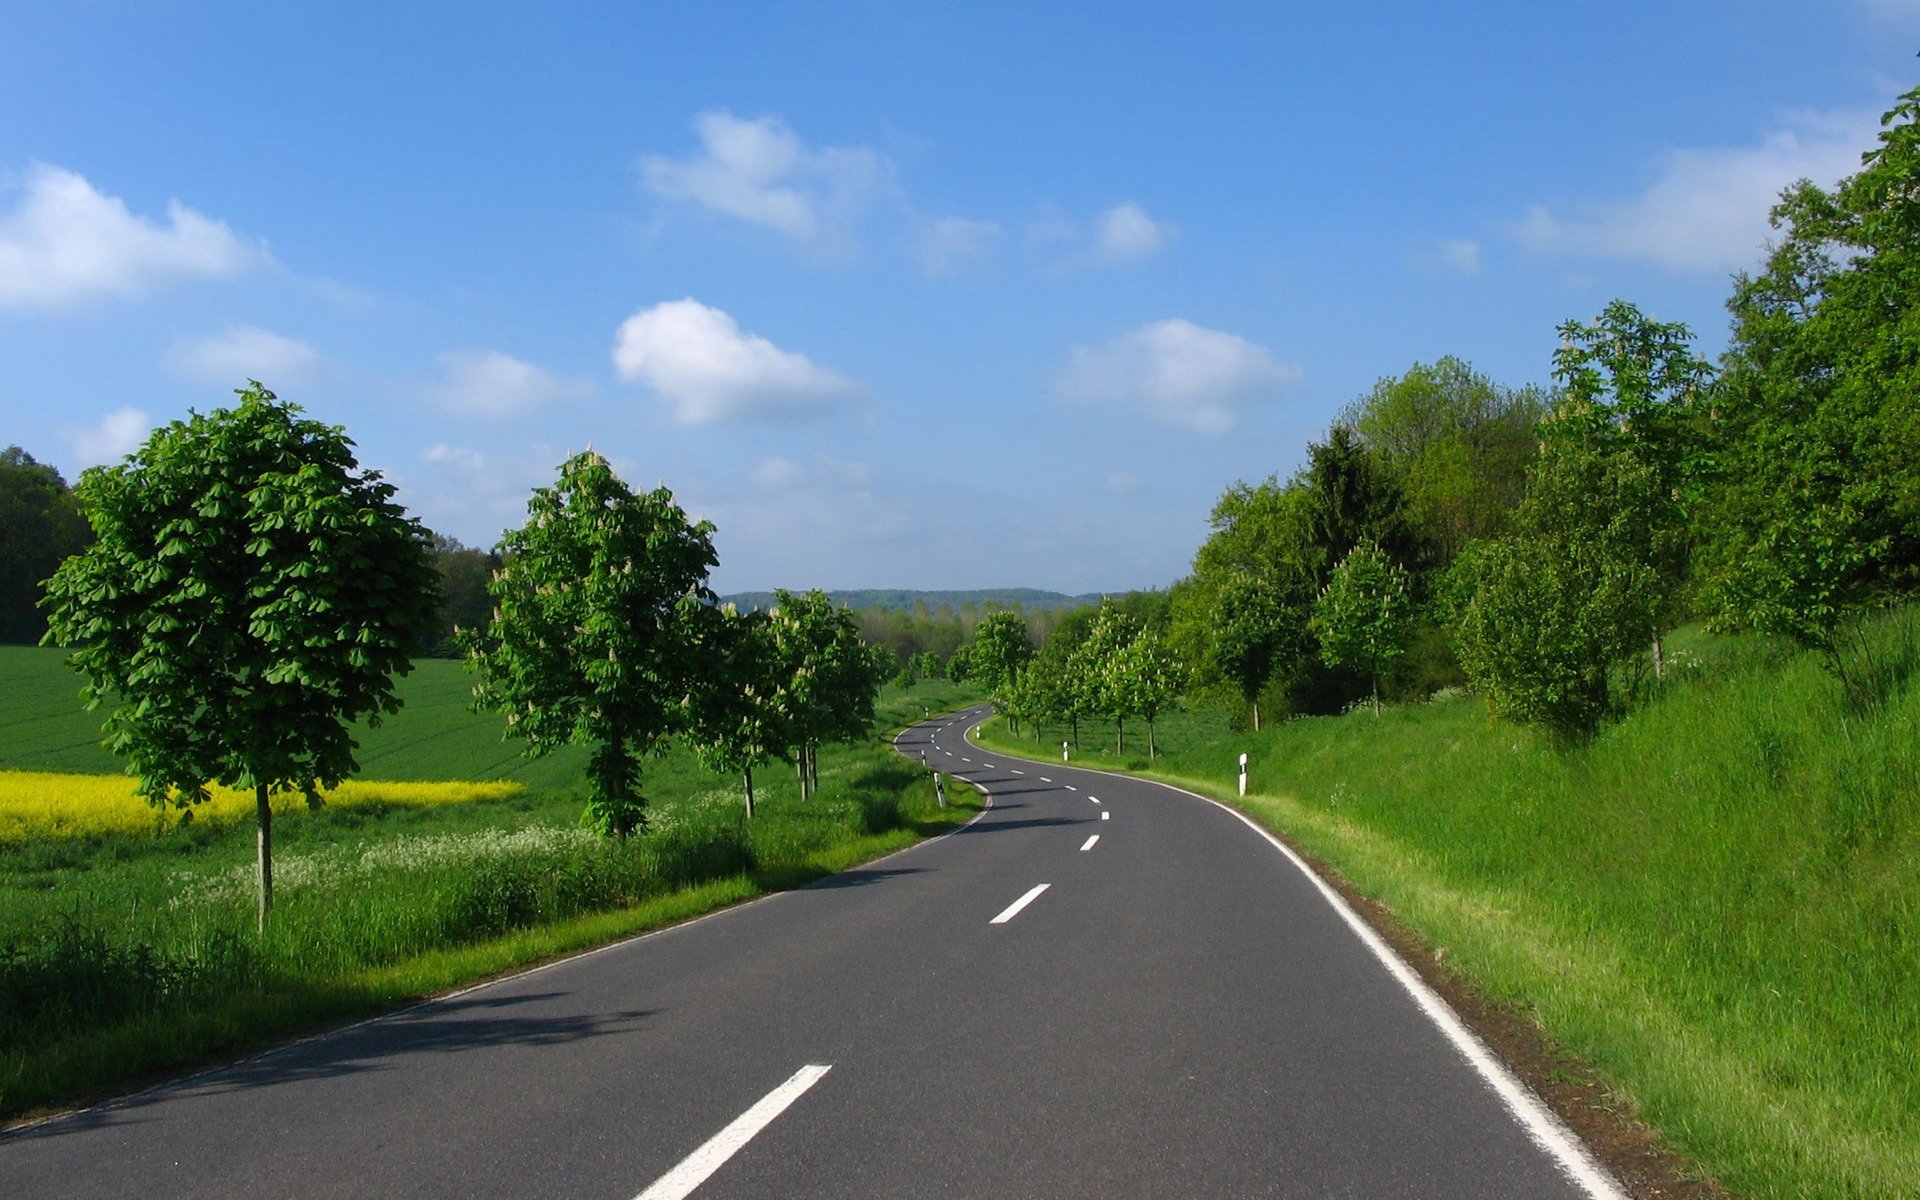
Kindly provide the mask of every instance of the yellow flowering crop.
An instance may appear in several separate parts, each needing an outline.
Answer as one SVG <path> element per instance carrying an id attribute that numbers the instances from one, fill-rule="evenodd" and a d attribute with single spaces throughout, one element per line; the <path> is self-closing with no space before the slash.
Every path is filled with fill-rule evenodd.
<path id="1" fill-rule="evenodd" d="M 189 810 L 193 822 L 235 823 L 253 818 L 255 803 L 252 792 L 215 787 L 209 800 L 186 811 L 173 806 L 158 810 L 135 792 L 135 781 L 126 775 L 87 775 L 0 770 L 0 843 L 16 843 L 35 838 L 77 837 L 102 834 L 157 834 L 177 826 Z M 521 790 L 522 785 L 508 781 L 395 782 L 352 780 L 322 795 L 327 806 L 344 808 L 368 805 L 431 806 L 503 798 Z M 273 797 L 275 815 L 306 810 L 306 799 L 297 792 Z"/>

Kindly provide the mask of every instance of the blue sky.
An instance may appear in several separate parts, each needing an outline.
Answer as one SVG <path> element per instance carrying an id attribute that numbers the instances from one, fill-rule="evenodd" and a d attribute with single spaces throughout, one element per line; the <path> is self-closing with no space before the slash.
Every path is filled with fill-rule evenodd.
<path id="1" fill-rule="evenodd" d="M 569 452 L 594 444 L 636 485 L 664 484 L 719 529 L 719 588 L 1035 586 L 1080 591 L 1164 585 L 1184 572 L 1214 497 L 1232 480 L 1290 473 L 1336 411 L 1380 377 L 1450 352 L 1513 384 L 1546 380 L 1556 324 L 1623 295 L 1721 345 L 1728 274 L 1757 259 L 1769 196 L 1802 174 L 1827 184 L 1856 165 L 1882 110 L 1920 74 L 1920 0 L 1767 0 L 1690 4 L 611 4 L 556 7 L 86 3 L 0 7 L 0 434 L 70 473 L 125 452 L 152 423 L 221 404 L 249 373 L 348 432 L 430 526 L 488 545 Z"/>

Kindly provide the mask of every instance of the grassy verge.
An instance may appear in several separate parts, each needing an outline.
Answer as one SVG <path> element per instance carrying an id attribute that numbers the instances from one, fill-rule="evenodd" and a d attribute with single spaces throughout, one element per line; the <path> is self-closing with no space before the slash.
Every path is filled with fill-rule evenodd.
<path id="1" fill-rule="evenodd" d="M 882 696 L 881 734 L 866 744 L 822 752 L 820 795 L 803 803 L 789 773 L 769 769 L 756 777 L 758 814 L 746 821 L 737 780 L 715 778 L 677 751 L 650 763 L 645 786 L 652 803 L 652 830 L 619 846 L 576 827 L 581 802 L 573 786 L 535 785 L 508 797 L 427 808 L 370 805 L 299 813 L 277 827 L 279 902 L 266 937 L 249 932 L 251 830 L 192 824 L 143 833 L 32 839 L 0 847 L 0 1117 L 13 1117 L 267 1045 L 277 1040 L 809 881 L 903 847 L 972 816 L 968 797 L 942 811 L 923 772 L 892 753 L 890 731 L 971 698 L 952 686 L 926 685 Z M 475 737 L 442 711 L 440 736 L 421 739 L 437 761 L 445 756 L 435 742 Z"/>
<path id="2" fill-rule="evenodd" d="M 1587 744 L 1570 750 L 1490 718 L 1468 695 L 1370 713 L 1295 721 L 1251 735 L 1214 712 L 1187 713 L 1160 723 L 1162 757 L 1148 764 L 1141 729 L 1118 755 L 1112 726 L 1082 723 L 1080 763 L 1146 772 L 1231 802 L 1324 861 L 1430 943 L 1485 994 L 1518 1007 L 1561 1045 L 1590 1064 L 1680 1151 L 1739 1195 L 1772 1198 L 1920 1197 L 1920 836 L 1920 679 L 1914 672 L 1920 610 L 1905 609 L 1872 631 L 1878 655 L 1906 678 L 1880 710 L 1854 713 L 1812 657 L 1753 640 L 1681 637 L 1675 673 L 1655 699 Z M 996 720 L 982 732 L 986 743 L 1010 753 L 1057 755 L 1061 731 L 1012 738 Z M 1251 754 L 1250 796 L 1234 797 L 1238 753 Z"/>

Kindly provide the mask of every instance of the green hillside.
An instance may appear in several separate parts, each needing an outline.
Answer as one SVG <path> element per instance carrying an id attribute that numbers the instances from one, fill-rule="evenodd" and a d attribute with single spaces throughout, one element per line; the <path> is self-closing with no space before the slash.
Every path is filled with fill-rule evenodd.
<path id="1" fill-rule="evenodd" d="M 377 727 L 356 730 L 362 777 L 401 780 L 454 779 L 513 779 L 531 787 L 566 786 L 577 780 L 582 758 L 569 750 L 536 761 L 522 758 L 520 744 L 503 742 L 499 718 L 469 710 L 471 678 L 456 660 L 423 660 L 397 687 L 404 707 Z M 44 648 L 0 646 L 0 749 L 0 769 L 94 773 L 118 772 L 121 765 L 100 744 L 100 714 L 85 712 L 77 701 L 81 680 L 66 668 L 62 651 Z"/>

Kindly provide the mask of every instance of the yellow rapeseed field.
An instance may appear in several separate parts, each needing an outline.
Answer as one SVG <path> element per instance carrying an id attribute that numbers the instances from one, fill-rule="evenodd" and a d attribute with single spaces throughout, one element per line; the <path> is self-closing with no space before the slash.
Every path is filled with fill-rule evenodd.
<path id="1" fill-rule="evenodd" d="M 78 837 L 103 834 L 157 834 L 178 825 L 186 814 L 175 806 L 159 811 L 136 793 L 134 780 L 124 775 L 87 775 L 0 770 L 0 843 L 16 843 L 37 838 Z M 430 806 L 503 798 L 521 790 L 522 785 L 508 781 L 391 782 L 354 780 L 322 795 L 326 805 L 336 807 L 375 805 Z M 192 808 L 191 821 L 229 824 L 253 818 L 255 802 L 251 792 L 215 787 L 209 800 Z M 306 811 L 306 799 L 297 792 L 274 797 L 275 814 Z"/>

